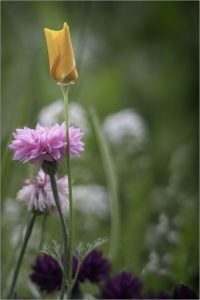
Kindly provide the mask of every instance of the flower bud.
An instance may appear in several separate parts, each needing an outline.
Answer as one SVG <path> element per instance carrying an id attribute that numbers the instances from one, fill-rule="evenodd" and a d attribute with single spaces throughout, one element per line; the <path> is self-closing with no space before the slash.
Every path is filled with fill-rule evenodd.
<path id="1" fill-rule="evenodd" d="M 42 168 L 45 173 L 50 176 L 52 176 L 56 174 L 58 168 L 58 164 L 57 161 L 44 161 L 42 165 Z"/>
<path id="2" fill-rule="evenodd" d="M 45 28 L 44 30 L 47 43 L 48 52 L 49 58 L 50 70 L 51 78 L 61 83 L 68 83 L 77 79 L 78 75 L 76 68 L 73 50 L 70 35 L 69 28 L 66 21 L 63 26 L 63 29 L 58 31 L 52 30 Z"/>

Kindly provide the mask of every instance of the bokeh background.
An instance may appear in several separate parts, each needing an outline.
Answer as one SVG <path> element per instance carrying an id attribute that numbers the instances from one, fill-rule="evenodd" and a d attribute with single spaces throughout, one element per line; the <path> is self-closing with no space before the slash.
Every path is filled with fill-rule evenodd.
<path id="1" fill-rule="evenodd" d="M 169 291 L 176 283 L 182 281 L 198 291 L 198 10 L 198 1 L 168 2 L 110 2 L 26 1 L 5 1 L 1 3 L 2 13 L 2 76 L 1 80 L 2 94 L 1 134 L 2 148 L 2 216 L 1 220 L 2 232 L 2 292 L 4 296 L 9 284 L 21 242 L 23 231 L 28 215 L 26 209 L 14 200 L 25 179 L 37 172 L 33 167 L 12 161 L 12 156 L 7 146 L 16 127 L 30 126 L 34 128 L 38 121 L 47 125 L 58 120 L 62 121 L 62 103 L 60 90 L 50 78 L 47 51 L 43 28 L 61 29 L 65 20 L 69 23 L 79 74 L 79 78 L 70 92 L 71 111 L 70 115 L 71 123 L 82 128 L 85 132 L 85 151 L 80 159 L 72 161 L 74 188 L 75 214 L 75 247 L 81 240 L 91 242 L 100 237 L 109 239 L 110 227 L 110 213 L 106 178 L 96 137 L 94 133 L 89 112 L 91 107 L 95 108 L 99 116 L 108 146 L 112 155 L 118 181 L 119 210 L 120 214 L 120 237 L 118 254 L 113 263 L 115 271 L 128 270 L 142 277 L 146 288 Z M 36 290 L 28 281 L 32 263 L 38 252 L 42 216 L 37 222 L 19 278 L 18 289 L 23 297 L 39 297 Z M 60 224 L 56 217 L 50 217 L 47 221 L 46 242 L 61 241 Z M 109 242 L 101 247 L 107 256 L 109 246 Z M 61 167 L 60 174 L 64 174 L 65 170 Z"/>

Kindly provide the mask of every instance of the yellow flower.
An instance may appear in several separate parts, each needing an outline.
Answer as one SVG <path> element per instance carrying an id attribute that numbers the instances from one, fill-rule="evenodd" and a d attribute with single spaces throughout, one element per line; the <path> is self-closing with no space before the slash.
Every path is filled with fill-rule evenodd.
<path id="1" fill-rule="evenodd" d="M 76 68 L 73 50 L 70 35 L 69 28 L 66 22 L 65 22 L 62 30 L 56 31 L 45 28 L 44 30 L 47 43 L 48 52 L 49 58 L 50 70 L 51 78 L 61 83 L 67 83 L 75 80 L 78 78 L 78 74 Z"/>

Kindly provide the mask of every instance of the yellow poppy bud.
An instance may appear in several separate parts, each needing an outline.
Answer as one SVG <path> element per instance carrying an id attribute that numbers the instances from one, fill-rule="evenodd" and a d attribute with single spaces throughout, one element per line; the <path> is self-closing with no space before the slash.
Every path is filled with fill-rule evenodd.
<path id="1" fill-rule="evenodd" d="M 70 35 L 69 28 L 66 22 L 65 22 L 62 30 L 56 31 L 45 28 L 44 30 L 47 43 L 48 52 L 51 78 L 61 83 L 67 83 L 75 80 L 78 78 L 78 74 L 76 68 L 73 50 Z"/>

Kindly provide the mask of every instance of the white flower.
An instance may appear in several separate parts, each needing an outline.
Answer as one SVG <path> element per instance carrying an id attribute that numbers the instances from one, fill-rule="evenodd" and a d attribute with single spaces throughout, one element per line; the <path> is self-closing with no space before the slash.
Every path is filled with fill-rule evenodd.
<path id="1" fill-rule="evenodd" d="M 75 102 L 70 102 L 69 107 L 69 116 L 70 124 L 75 127 L 79 127 L 85 134 L 88 134 L 90 131 L 90 129 L 86 115 L 86 113 L 82 106 L 79 104 Z"/>
<path id="2" fill-rule="evenodd" d="M 143 270 L 144 274 L 146 272 L 154 272 L 159 271 L 160 267 L 160 257 L 156 251 L 152 251 L 149 255 L 149 259 L 146 265 Z"/>
<path id="3" fill-rule="evenodd" d="M 103 124 L 103 129 L 105 134 L 108 139 L 114 146 L 118 146 L 123 145 L 123 150 L 125 146 L 126 147 L 132 151 L 140 149 L 142 145 L 143 145 L 147 138 L 147 131 L 145 123 L 142 117 L 138 113 L 131 109 L 126 109 L 114 114 L 109 115 L 105 120 Z"/>
<path id="4" fill-rule="evenodd" d="M 63 100 L 58 100 L 49 105 L 44 107 L 40 112 L 38 117 L 38 121 L 41 125 L 46 126 L 51 126 L 58 122 L 62 116 L 62 121 L 64 117 L 64 107 Z"/>
<path id="5" fill-rule="evenodd" d="M 7 198 L 5 199 L 4 214 L 2 214 L 10 218 L 14 221 L 15 221 L 19 220 L 20 214 L 20 208 L 14 200 L 16 200 L 11 198 Z"/>
<path id="6" fill-rule="evenodd" d="M 17 200 L 26 204 L 29 210 L 34 210 L 42 212 L 56 212 L 57 210 L 56 205 L 51 187 L 50 180 L 49 176 L 45 174 L 41 169 L 36 176 L 32 178 L 25 181 L 25 185 L 22 188 L 17 194 Z M 67 176 L 56 180 L 59 197 L 62 210 L 64 212 L 68 211 L 68 183 Z"/>
<path id="7" fill-rule="evenodd" d="M 167 236 L 167 239 L 169 242 L 174 244 L 178 242 L 179 237 L 178 236 L 178 232 L 176 230 L 173 230 L 169 231 L 169 232 Z"/>
<path id="8" fill-rule="evenodd" d="M 64 111 L 64 104 L 62 99 L 60 99 L 47 106 L 44 107 L 40 112 L 38 117 L 38 121 L 41 125 L 46 126 L 51 126 L 58 122 L 63 122 L 64 118 L 65 118 Z M 79 127 L 85 134 L 89 133 L 90 130 L 88 122 L 85 111 L 81 105 L 75 102 L 70 102 L 69 107 L 69 115 L 70 125 L 75 127 Z"/>
<path id="9" fill-rule="evenodd" d="M 73 190 L 73 194 L 74 206 L 77 210 L 84 214 L 88 216 L 94 215 L 100 218 L 103 218 L 108 215 L 109 210 L 108 203 L 108 198 L 107 194 L 105 190 L 102 186 L 95 184 L 92 184 L 88 185 L 80 185 L 74 186 Z"/>
<path id="10" fill-rule="evenodd" d="M 163 235 L 168 233 L 169 231 L 169 220 L 168 216 L 164 213 L 160 214 L 159 218 L 159 222 L 157 226 L 156 227 L 156 231 L 157 233 L 162 235 L 163 233 Z"/>

